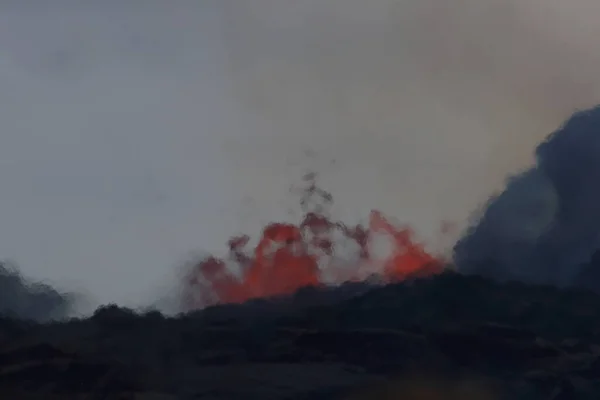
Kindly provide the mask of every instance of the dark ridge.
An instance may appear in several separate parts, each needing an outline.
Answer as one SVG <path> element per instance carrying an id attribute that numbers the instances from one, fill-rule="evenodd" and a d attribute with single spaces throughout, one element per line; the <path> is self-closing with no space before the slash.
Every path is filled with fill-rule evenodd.
<path id="1" fill-rule="evenodd" d="M 556 393 L 575 399 L 597 399 L 600 392 L 600 296 L 588 291 L 512 282 L 500 283 L 483 278 L 447 272 L 439 276 L 386 286 L 348 285 L 337 288 L 306 288 L 291 296 L 253 301 L 245 304 L 215 306 L 202 311 L 167 317 L 156 311 L 141 313 L 114 305 L 102 306 L 91 317 L 43 323 L 6 318 L 0 318 L 0 392 L 18 398 L 82 398 L 93 395 L 106 398 L 215 399 L 348 399 L 362 392 L 366 400 L 388 389 L 409 400 L 407 383 L 416 374 L 430 385 L 426 390 L 441 390 L 427 399 L 452 399 L 448 393 L 456 391 L 456 398 L 493 399 L 547 399 Z M 465 394 L 465 384 L 477 386 L 491 397 L 475 397 Z"/>

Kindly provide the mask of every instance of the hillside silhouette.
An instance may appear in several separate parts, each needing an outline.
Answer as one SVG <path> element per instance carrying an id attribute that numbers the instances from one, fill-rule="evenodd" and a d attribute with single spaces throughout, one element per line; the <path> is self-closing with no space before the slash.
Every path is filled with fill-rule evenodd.
<path id="1" fill-rule="evenodd" d="M 170 318 L 157 311 L 140 313 L 111 304 L 100 308 L 89 318 L 42 323 L 5 317 L 0 320 L 0 392 L 12 398 L 69 399 L 76 398 L 143 399 L 350 399 L 358 398 L 391 399 L 400 395 L 409 400 L 429 392 L 427 400 L 469 397 L 475 399 L 598 399 L 600 387 L 600 296 L 590 291 L 561 289 L 513 282 L 500 284 L 483 278 L 447 272 L 440 275 L 386 286 L 350 284 L 335 288 L 316 287 L 303 289 L 291 296 L 256 300 L 242 304 L 220 305 Z"/>

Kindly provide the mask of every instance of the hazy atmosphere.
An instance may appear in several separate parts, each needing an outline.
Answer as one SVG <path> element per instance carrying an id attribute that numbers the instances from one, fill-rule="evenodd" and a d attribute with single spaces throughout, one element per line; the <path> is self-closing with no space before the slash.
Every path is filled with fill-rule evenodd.
<path id="1" fill-rule="evenodd" d="M 130 305 L 145 304 L 166 293 L 178 267 L 194 251 L 223 251 L 227 237 L 240 231 L 257 234 L 264 222 L 288 217 L 297 200 L 287 191 L 308 168 L 320 173 L 323 185 L 334 194 L 338 215 L 354 221 L 375 207 L 408 223 L 433 242 L 442 220 L 457 222 L 461 228 L 505 178 L 530 164 L 535 146 L 575 110 L 600 103 L 600 54 L 598 46 L 600 3 L 589 0 L 562 2 L 555 0 L 348 0 L 72 1 L 0 1 L 0 186 L 0 257 L 14 261 L 27 276 L 91 295 L 96 303 L 112 301 Z"/>

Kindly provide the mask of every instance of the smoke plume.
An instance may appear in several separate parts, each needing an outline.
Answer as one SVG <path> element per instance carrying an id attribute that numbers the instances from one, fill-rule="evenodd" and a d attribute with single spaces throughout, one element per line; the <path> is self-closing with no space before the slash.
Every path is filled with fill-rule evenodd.
<path id="1" fill-rule="evenodd" d="M 60 292 L 54 288 L 46 284 L 31 281 L 21 275 L 17 269 L 5 263 L 0 263 L 0 315 L 42 322 L 54 319 L 60 319 L 68 316 L 72 309 L 74 298 L 72 295 Z"/>
<path id="2" fill-rule="evenodd" d="M 146 14 L 133 2 L 112 12 L 112 2 L 95 2 L 88 15 L 85 6 L 52 6 L 52 14 L 38 14 L 30 2 L 17 2 L 27 10 L 18 20 L 7 5 L 3 65 L 11 82 L 4 118 L 12 139 L 3 141 L 2 161 L 11 166 L 1 178 L 7 202 L 4 226 L 34 220 L 30 227 L 21 224 L 18 237 L 3 240 L 2 254 L 17 258 L 25 265 L 47 265 L 47 273 L 91 282 L 103 300 L 132 299 L 171 258 L 199 244 L 210 251 L 232 229 L 251 233 L 272 221 L 287 221 L 288 185 L 304 173 L 307 162 L 336 200 L 331 214 L 351 226 L 375 209 L 415 228 L 420 240 L 430 244 L 444 220 L 456 221 L 464 229 L 471 213 L 504 184 L 506 176 L 530 167 L 535 146 L 576 110 L 600 104 L 600 55 L 598 49 L 600 2 L 593 0 L 211 0 L 202 2 L 181 1 L 167 10 L 149 8 Z M 531 214 L 509 193 L 494 203 L 481 223 L 500 236 L 498 247 L 520 250 L 493 257 L 509 275 L 522 274 L 527 279 L 573 279 L 571 271 L 561 266 L 587 258 L 587 250 L 571 251 L 544 275 L 519 265 L 550 251 L 528 250 L 540 235 L 557 236 L 556 224 L 572 223 L 563 206 L 566 189 L 555 187 L 558 172 L 542 163 L 508 185 L 533 203 L 544 206 Z M 593 228 L 563 230 L 582 236 L 581 249 L 591 248 Z M 240 217 L 227 211 L 239 205 L 228 202 L 246 197 L 252 210 Z M 46 314 L 15 300 L 9 308 L 36 317 Z M 16 293 L 30 293 L 19 276 L 8 274 Z M 517 217 L 505 219 L 506 208 L 531 221 L 516 225 Z M 579 238 L 562 236 L 558 241 L 567 249 Z M 38 251 L 27 252 L 27 243 L 43 243 Z M 461 261 L 469 271 L 476 261 Z M 59 300 L 31 304 L 66 304 Z M 13 208 L 22 214 L 11 218 Z M 583 205 L 571 206 L 583 213 Z M 60 235 L 53 230 L 64 225 Z"/>
<path id="3" fill-rule="evenodd" d="M 229 140 L 227 149 L 239 165 L 235 177 L 241 191 L 253 200 L 252 216 L 280 218 L 272 204 L 287 194 L 280 189 L 297 178 L 298 164 L 306 163 L 320 172 L 321 182 L 338 200 L 338 216 L 354 218 L 376 208 L 414 226 L 429 241 L 443 219 L 454 221 L 463 229 L 471 213 L 504 184 L 505 177 L 530 166 L 532 150 L 544 137 L 573 112 L 600 103 L 600 58 L 595 46 L 600 29 L 593 16 L 600 14 L 600 3 L 587 0 L 568 2 L 532 0 L 368 0 L 233 0 L 222 3 L 223 40 L 233 95 L 246 116 L 247 137 Z M 301 160 L 304 149 L 310 149 L 316 155 L 307 161 Z"/>
<path id="4" fill-rule="evenodd" d="M 487 275 L 502 279 L 515 279 L 547 284 L 562 285 L 579 284 L 583 266 L 590 263 L 592 256 L 600 246 L 600 127 L 600 107 L 576 113 L 561 127 L 549 136 L 535 151 L 536 165 L 510 179 L 504 191 L 491 200 L 481 219 L 455 247 L 455 260 L 462 271 Z"/>

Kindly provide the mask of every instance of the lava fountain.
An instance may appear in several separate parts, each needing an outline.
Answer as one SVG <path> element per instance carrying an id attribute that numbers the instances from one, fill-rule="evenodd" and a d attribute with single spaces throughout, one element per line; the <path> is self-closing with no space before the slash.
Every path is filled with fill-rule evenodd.
<path id="1" fill-rule="evenodd" d="M 333 200 L 330 194 L 316 185 L 316 174 L 308 174 L 304 178 L 306 185 L 303 189 L 301 203 L 304 213 L 302 220 L 298 224 L 274 222 L 265 227 L 257 245 L 248 251 L 250 237 L 246 235 L 233 237 L 228 241 L 229 253 L 227 258 L 207 257 L 194 265 L 185 275 L 183 285 L 184 308 L 190 310 L 220 303 L 237 303 L 256 298 L 290 294 L 305 286 L 314 286 L 366 280 L 382 283 L 398 282 L 411 277 L 432 275 L 442 271 L 446 263 L 440 258 L 432 255 L 425 250 L 424 246 L 416 241 L 414 233 L 410 228 L 396 225 L 379 211 L 372 211 L 367 225 L 349 226 L 328 216 L 327 207 Z M 385 240 L 389 245 L 385 255 L 379 257 L 373 249 L 374 241 Z M 341 260 L 337 249 L 343 242 L 346 248 L 353 248 L 351 260 Z"/>

